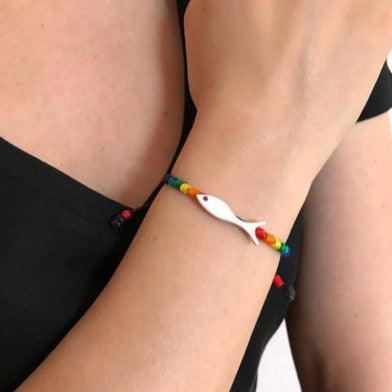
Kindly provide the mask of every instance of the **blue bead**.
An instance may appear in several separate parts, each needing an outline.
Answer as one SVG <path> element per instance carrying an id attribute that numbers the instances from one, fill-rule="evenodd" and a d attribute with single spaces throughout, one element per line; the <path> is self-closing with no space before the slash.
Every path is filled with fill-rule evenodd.
<path id="1" fill-rule="evenodd" d="M 168 185 L 174 186 L 174 182 L 176 181 L 176 177 L 172 176 L 171 177 L 168 182 L 170 184 Z"/>
<path id="2" fill-rule="evenodd" d="M 284 248 L 282 245 L 282 250 L 283 250 L 281 254 L 282 254 L 282 256 L 286 257 L 290 255 L 291 253 L 291 248 L 286 244 L 284 244 Z"/>

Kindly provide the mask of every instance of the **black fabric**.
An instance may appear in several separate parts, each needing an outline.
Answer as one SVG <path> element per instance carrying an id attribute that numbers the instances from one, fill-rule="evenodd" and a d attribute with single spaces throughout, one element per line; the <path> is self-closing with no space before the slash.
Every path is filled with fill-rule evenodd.
<path id="1" fill-rule="evenodd" d="M 35 369 L 86 311 L 107 283 L 126 252 L 146 214 L 150 205 L 163 184 L 159 183 L 144 205 L 136 210 L 104 196 L 0 137 L 0 392 L 11 392 Z M 231 390 L 242 392 L 255 391 L 257 383 L 257 368 L 265 346 L 286 315 L 290 303 L 282 296 L 282 290 L 272 285 L 256 324 Z M 391 75 L 385 65 L 361 118 L 365 119 L 380 113 L 392 106 Z M 287 241 L 293 250 L 292 255 L 279 263 L 278 272 L 289 284 L 294 285 L 300 255 L 302 215 L 301 209 Z M 186 101 L 183 134 L 175 155 L 167 171 L 170 171 L 191 129 L 195 114 L 195 109 L 186 86 Z M 124 209 L 133 210 L 133 217 L 118 228 L 110 223 Z M 186 3 L 178 1 L 181 25 Z"/>
<path id="2" fill-rule="evenodd" d="M 382 68 L 375 85 L 368 100 L 359 117 L 357 122 L 362 121 L 380 114 L 386 111 L 391 107 L 392 99 L 392 83 L 391 70 L 389 69 L 387 61 L 385 61 Z"/>

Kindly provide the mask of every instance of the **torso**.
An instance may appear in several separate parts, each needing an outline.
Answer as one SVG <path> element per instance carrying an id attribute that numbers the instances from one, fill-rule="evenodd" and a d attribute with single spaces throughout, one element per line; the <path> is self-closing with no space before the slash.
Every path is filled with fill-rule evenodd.
<path id="1" fill-rule="evenodd" d="M 174 155 L 181 136 L 183 113 L 183 56 L 175 1 L 137 0 L 96 1 L 86 0 L 74 0 L 42 1 L 27 9 L 25 1 L 1 1 L 0 24 L 0 44 L 2 54 L 0 61 L 0 136 L 106 196 L 132 207 L 140 206 L 159 182 Z"/>

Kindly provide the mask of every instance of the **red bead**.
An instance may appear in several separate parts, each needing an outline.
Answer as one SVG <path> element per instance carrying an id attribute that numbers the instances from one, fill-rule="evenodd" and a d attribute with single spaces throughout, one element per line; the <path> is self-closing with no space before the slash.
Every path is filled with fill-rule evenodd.
<path id="1" fill-rule="evenodd" d="M 129 219 L 132 215 L 131 211 L 127 210 L 123 210 L 121 213 L 121 214 L 125 219 Z"/>
<path id="2" fill-rule="evenodd" d="M 266 239 L 267 235 L 266 231 L 261 227 L 257 227 L 255 230 L 256 237 L 260 239 L 261 240 L 262 240 Z"/>
<path id="3" fill-rule="evenodd" d="M 281 276 L 277 274 L 274 276 L 273 283 L 274 285 L 279 288 L 283 286 L 285 283 L 281 277 Z"/>

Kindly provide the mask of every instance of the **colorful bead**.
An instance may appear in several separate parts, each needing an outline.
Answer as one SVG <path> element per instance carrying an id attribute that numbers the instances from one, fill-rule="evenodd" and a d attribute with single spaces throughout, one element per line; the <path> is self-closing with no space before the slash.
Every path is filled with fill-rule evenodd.
<path id="1" fill-rule="evenodd" d="M 190 196 L 196 197 L 194 196 L 200 193 L 202 193 L 200 190 L 194 187 L 191 187 L 191 188 L 188 193 L 189 197 Z"/>
<path id="2" fill-rule="evenodd" d="M 177 178 L 173 176 L 168 180 L 168 184 L 172 186 L 173 188 L 174 186 L 174 182 L 176 179 Z"/>
<path id="3" fill-rule="evenodd" d="M 132 214 L 131 210 L 125 209 L 118 213 L 112 218 L 110 224 L 118 229 L 119 229 L 125 224 L 127 220 L 131 218 Z"/>
<path id="4" fill-rule="evenodd" d="M 286 244 L 285 243 L 283 249 L 280 250 L 280 251 L 283 257 L 284 255 L 285 257 L 290 255 L 291 253 L 291 248 Z"/>
<path id="5" fill-rule="evenodd" d="M 284 286 L 285 283 L 280 275 L 276 274 L 273 279 L 273 283 L 276 287 L 280 288 L 280 287 Z"/>
<path id="6" fill-rule="evenodd" d="M 283 242 L 276 238 L 271 234 L 267 232 L 261 227 L 256 227 L 255 232 L 256 237 L 265 242 L 274 249 L 279 251 L 282 256 L 287 256 L 291 254 L 291 250 L 289 246 Z M 166 174 L 162 177 L 162 181 L 167 184 L 194 198 L 199 194 L 203 194 L 204 192 L 192 186 L 185 181 L 168 173 L 164 173 Z M 274 283 L 278 285 L 284 285 L 283 281 L 278 274 L 274 279 Z M 131 213 L 124 210 L 121 217 L 127 219 L 131 216 Z"/>
<path id="7" fill-rule="evenodd" d="M 125 219 L 129 219 L 132 215 L 131 211 L 127 210 L 123 210 L 121 213 L 121 214 Z"/>
<path id="8" fill-rule="evenodd" d="M 180 187 L 180 191 L 186 194 L 188 194 L 189 190 L 193 187 L 192 186 L 184 182 Z"/>
<path id="9" fill-rule="evenodd" d="M 267 234 L 265 230 L 261 227 L 257 227 L 255 230 L 255 233 L 256 237 L 260 239 L 261 240 L 265 240 L 267 236 Z"/>
<path id="10" fill-rule="evenodd" d="M 268 233 L 267 232 L 267 236 L 265 240 L 266 243 L 271 244 L 275 243 L 275 239 L 276 240 L 274 236 L 272 234 Z"/>
<path id="11" fill-rule="evenodd" d="M 169 179 L 172 177 L 169 173 L 165 173 L 165 174 L 162 179 L 162 180 L 164 183 L 168 183 Z"/>
<path id="12" fill-rule="evenodd" d="M 180 188 L 180 187 L 184 182 L 184 181 L 178 178 L 176 178 L 173 183 L 173 186 L 178 189 Z"/>

